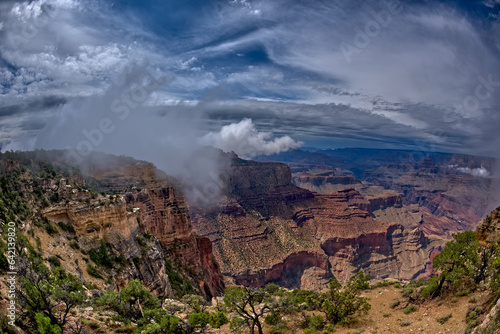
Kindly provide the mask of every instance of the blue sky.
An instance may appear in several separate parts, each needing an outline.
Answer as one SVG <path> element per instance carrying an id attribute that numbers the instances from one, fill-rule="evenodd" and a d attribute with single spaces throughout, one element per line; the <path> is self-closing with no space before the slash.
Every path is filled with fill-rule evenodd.
<path id="1" fill-rule="evenodd" d="M 500 98 L 500 4 L 498 0 L 470 1 L 319 1 L 291 0 L 161 1 L 37 0 L 33 1 L 1 1 L 0 6 L 0 140 L 3 149 L 74 148 L 86 140 L 91 141 L 92 149 L 149 158 L 143 153 L 146 146 L 153 155 L 164 149 L 190 150 L 207 143 L 249 157 L 259 154 L 269 154 L 306 145 L 324 148 L 349 147 L 382 147 L 497 155 Z M 166 75 L 170 78 L 148 92 L 148 98 L 135 103 L 126 119 L 113 118 L 113 103 L 143 82 Z M 98 129 L 103 118 L 112 120 L 111 130 L 93 142 L 84 135 Z"/>

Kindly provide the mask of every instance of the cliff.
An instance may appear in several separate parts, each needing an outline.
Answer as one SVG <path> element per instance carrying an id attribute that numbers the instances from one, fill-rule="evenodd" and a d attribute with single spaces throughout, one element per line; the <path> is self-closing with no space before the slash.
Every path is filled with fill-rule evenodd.
<path id="1" fill-rule="evenodd" d="M 211 240 L 195 235 L 184 197 L 174 180 L 155 168 L 153 164 L 128 158 L 95 153 L 90 155 L 79 170 L 67 160 L 64 151 L 37 151 L 37 152 L 3 155 L 1 161 L 16 165 L 13 169 L 19 171 L 18 178 L 23 181 L 16 183 L 25 198 L 41 198 L 43 204 L 29 200 L 34 215 L 26 220 L 23 230 L 37 232 L 30 237 L 46 257 L 57 256 L 68 271 L 101 288 L 107 287 L 117 289 L 127 285 L 130 280 L 137 278 L 157 296 L 171 296 L 198 291 L 209 298 L 219 295 L 225 290 L 218 263 L 213 259 Z M 102 254 L 104 248 L 113 263 L 102 267 L 91 258 L 93 253 Z M 37 176 L 33 169 L 39 165 L 46 166 L 50 172 Z M 8 174 L 13 172 L 8 168 L 1 168 Z M 175 275 L 174 282 L 169 275 Z M 95 269 L 89 271 L 89 266 Z"/>

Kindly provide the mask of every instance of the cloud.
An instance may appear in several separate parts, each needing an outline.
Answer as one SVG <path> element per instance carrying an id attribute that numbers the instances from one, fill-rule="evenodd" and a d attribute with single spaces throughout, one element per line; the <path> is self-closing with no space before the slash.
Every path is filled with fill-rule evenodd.
<path id="1" fill-rule="evenodd" d="M 470 174 L 476 177 L 489 177 L 492 175 L 491 174 L 487 169 L 482 166 L 478 168 L 461 167 L 459 167 L 456 165 L 451 165 L 448 167 L 453 168 L 462 173 L 466 174 Z"/>
<path id="2" fill-rule="evenodd" d="M 272 139 L 271 133 L 267 132 L 259 132 L 256 128 L 251 119 L 246 118 L 238 123 L 233 123 L 225 126 L 218 132 L 211 132 L 205 135 L 201 140 L 202 143 L 214 146 L 221 149 L 226 152 L 234 152 L 243 158 L 251 158 L 260 155 L 269 155 L 287 151 L 293 149 L 299 148 L 304 143 L 293 140 L 290 136 L 284 136 Z"/>
<path id="3" fill-rule="evenodd" d="M 210 132 L 214 139 L 223 127 L 249 117 L 257 132 L 272 133 L 264 142 L 274 142 L 273 137 L 291 136 L 296 141 L 333 146 L 363 146 L 394 147 L 496 154 L 496 129 L 499 124 L 500 88 L 488 98 L 479 101 L 478 109 L 472 112 L 462 107 L 466 97 L 474 97 L 479 79 L 500 73 L 500 25 L 497 21 L 468 12 L 458 4 L 443 1 L 432 5 L 419 2 L 402 2 L 402 11 L 390 16 L 390 21 L 352 56 L 352 62 L 348 63 L 340 47 L 342 41 L 354 45 L 357 32 L 378 21 L 373 15 L 388 10 L 385 4 L 375 1 L 223 1 L 173 3 L 169 1 L 118 2 L 114 4 L 101 0 L 38 0 L 34 1 L 1 1 L 0 20 L 3 26 L 0 32 L 0 111 L 6 116 L 0 119 L 0 137 L 3 143 L 38 132 L 41 139 L 52 131 L 52 127 L 40 128 L 51 116 L 65 114 L 69 107 L 82 119 L 93 112 L 76 106 L 89 99 L 99 100 L 118 84 L 121 74 L 133 64 L 147 59 L 151 68 L 175 73 L 175 82 L 152 93 L 144 115 L 150 116 L 154 106 L 166 114 L 174 109 L 199 115 L 195 139 Z M 58 105 L 22 113 L 14 108 L 52 96 L 65 99 L 68 108 Z M 148 137 L 154 126 L 138 121 L 138 125 L 151 128 L 137 130 L 138 135 Z M 32 37 L 23 39 L 23 31 Z"/>

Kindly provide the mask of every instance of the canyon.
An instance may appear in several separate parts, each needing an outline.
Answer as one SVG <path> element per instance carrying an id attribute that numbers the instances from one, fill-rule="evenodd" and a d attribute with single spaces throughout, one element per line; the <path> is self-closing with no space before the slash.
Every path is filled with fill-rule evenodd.
<path id="1" fill-rule="evenodd" d="M 321 152 L 289 151 L 276 156 L 261 157 L 256 161 L 247 161 L 230 154 L 231 170 L 221 178 L 221 196 L 217 204 L 207 207 L 189 204 L 194 228 L 200 235 L 209 238 L 214 246 L 214 254 L 228 283 L 261 286 L 271 282 L 290 288 L 313 288 L 323 285 L 331 276 L 343 282 L 355 272 L 362 270 L 375 278 L 390 278 L 409 280 L 430 275 L 432 258 L 456 232 L 473 229 L 486 214 L 492 202 L 492 178 L 485 174 L 493 169 L 494 161 L 489 158 L 433 153 L 424 155 L 408 151 L 374 150 L 349 150 L 327 155 Z M 485 175 L 473 175 L 477 172 Z"/>
<path id="2" fill-rule="evenodd" d="M 137 277 L 154 295 L 170 297 L 197 292 L 208 298 L 222 294 L 226 284 L 258 286 L 274 283 L 288 288 L 317 289 L 333 277 L 343 282 L 360 269 L 377 279 L 389 278 L 408 280 L 430 276 L 432 259 L 455 232 L 474 228 L 488 209 L 494 180 L 486 175 L 474 175 L 470 171 L 492 171 L 494 162 L 488 158 L 438 154 L 415 157 L 405 152 L 366 152 L 338 157 L 316 152 L 288 152 L 279 156 L 261 157 L 254 161 L 241 159 L 234 154 L 217 151 L 220 161 L 226 161 L 228 168 L 222 172 L 216 182 L 220 189 L 211 201 L 201 204 L 185 199 L 186 186 L 161 171 L 151 163 L 130 158 L 94 153 L 80 166 L 74 166 L 63 151 L 36 151 L 2 156 L 2 170 L 17 171 L 36 161 L 51 165 L 59 172 L 38 177 L 22 172 L 18 190 L 32 195 L 40 191 L 52 200 L 39 208 L 42 217 L 53 226 L 72 226 L 72 231 L 61 230 L 53 236 L 32 219 L 23 226 L 24 231 L 37 230 L 34 236 L 26 232 L 31 244 L 38 244 L 43 255 L 59 257 L 65 269 L 100 288 L 120 289 Z M 89 256 L 104 244 L 116 266 L 100 269 L 101 278 L 88 274 Z"/>

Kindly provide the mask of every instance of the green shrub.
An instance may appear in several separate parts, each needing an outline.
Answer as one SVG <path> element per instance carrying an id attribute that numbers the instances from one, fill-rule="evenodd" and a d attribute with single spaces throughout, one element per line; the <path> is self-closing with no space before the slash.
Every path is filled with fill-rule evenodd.
<path id="1" fill-rule="evenodd" d="M 468 288 L 466 289 L 460 290 L 455 294 L 460 297 L 469 295 L 471 292 L 472 291 Z"/>
<path id="2" fill-rule="evenodd" d="M 477 326 L 479 323 L 479 319 L 480 315 L 484 312 L 484 310 L 482 306 L 470 306 L 467 313 L 466 318 L 466 322 L 470 328 Z"/>
<path id="3" fill-rule="evenodd" d="M 119 327 L 115 329 L 114 330 L 115 333 L 119 333 L 130 334 L 135 330 L 136 326 L 128 325 L 129 326 L 125 326 Z"/>
<path id="4" fill-rule="evenodd" d="M 167 315 L 163 316 L 160 322 L 160 327 L 164 330 L 166 334 L 172 334 L 177 333 L 178 326 L 179 322 L 178 318 L 172 315 Z"/>
<path id="5" fill-rule="evenodd" d="M 47 233 L 52 236 L 58 234 L 59 232 L 56 226 L 55 226 L 51 223 L 48 220 L 44 225 L 44 227 Z"/>
<path id="6" fill-rule="evenodd" d="M 48 262 L 51 264 L 56 267 L 60 267 L 61 266 L 61 262 L 59 258 L 56 256 L 51 256 L 48 258 Z"/>
<path id="7" fill-rule="evenodd" d="M 280 321 L 279 323 L 272 327 L 270 331 L 269 330 L 269 334 L 278 334 L 282 332 L 282 330 L 286 328 L 287 327 L 287 323 L 284 321 Z"/>
<path id="8" fill-rule="evenodd" d="M 35 317 L 37 325 L 38 332 L 41 334 L 62 334 L 62 331 L 60 327 L 56 324 L 52 324 L 50 318 L 45 316 L 41 313 L 37 313 Z"/>
<path id="9" fill-rule="evenodd" d="M 199 312 L 201 313 L 195 313 L 190 315 L 188 319 L 188 320 L 192 327 L 197 328 L 203 328 L 209 323 L 210 317 L 207 313 Z"/>
<path id="10" fill-rule="evenodd" d="M 168 275 L 170 283 L 173 289 L 176 293 L 178 298 L 191 293 L 195 291 L 189 280 L 185 279 L 180 275 L 178 271 L 174 269 L 171 260 L 165 260 L 165 266 L 166 274 Z"/>
<path id="11" fill-rule="evenodd" d="M 281 318 L 280 314 L 275 310 L 273 309 L 265 318 L 264 320 L 266 324 L 272 325 L 276 325 L 280 322 Z"/>
<path id="12" fill-rule="evenodd" d="M 436 294 L 439 287 L 439 277 L 435 276 L 431 278 L 430 278 L 427 284 L 421 291 L 421 295 L 426 298 L 429 298 Z"/>
<path id="13" fill-rule="evenodd" d="M 450 314 L 446 315 L 447 316 L 440 317 L 435 320 L 441 324 L 443 324 L 449 320 L 452 316 L 451 312 Z"/>
<path id="14" fill-rule="evenodd" d="M 11 320 L 4 314 L 0 314 L 0 333 L 5 334 L 17 334 L 18 332 L 14 327 L 9 324 L 9 323 Z"/>
<path id="15" fill-rule="evenodd" d="M 101 240 L 100 243 L 100 247 L 98 252 L 92 249 L 89 254 L 90 259 L 95 263 L 100 266 L 105 266 L 109 268 L 113 268 L 113 263 L 111 259 L 108 254 L 107 247 L 103 240 Z"/>
<path id="16" fill-rule="evenodd" d="M 404 310 L 404 314 L 407 314 L 418 311 L 418 307 L 417 306 L 413 304 L 409 304 Z"/>
<path id="17" fill-rule="evenodd" d="M 478 302 L 478 298 L 475 296 L 473 297 L 471 297 L 468 302 L 473 304 Z"/>
<path id="18" fill-rule="evenodd" d="M 75 234 L 76 232 L 72 224 L 66 224 L 62 222 L 58 222 L 58 226 L 60 227 L 62 231 L 68 232 L 72 234 Z"/>
<path id="19" fill-rule="evenodd" d="M 391 309 L 393 309 L 397 307 L 401 304 L 401 302 L 398 298 L 398 300 L 395 300 L 390 306 Z"/>
<path id="20" fill-rule="evenodd" d="M 219 328 L 223 325 L 228 323 L 229 321 L 227 317 L 223 312 L 219 311 L 215 313 L 210 315 L 209 324 L 214 328 Z"/>
<path id="21" fill-rule="evenodd" d="M 322 316 L 321 315 L 318 315 L 311 317 L 309 327 L 313 329 L 319 330 L 323 328 L 324 326 L 324 320 Z"/>
<path id="22" fill-rule="evenodd" d="M 277 293 L 277 292 L 281 290 L 281 288 L 277 285 L 273 283 L 269 283 L 265 286 L 265 290 L 269 293 L 273 295 Z"/>
<path id="23" fill-rule="evenodd" d="M 329 282 L 329 290 L 324 296 L 321 308 L 325 314 L 329 322 L 333 324 L 340 323 L 343 325 L 347 325 L 356 319 L 355 315 L 362 314 L 366 314 L 371 307 L 367 298 L 360 296 L 361 292 L 369 287 L 368 281 L 372 278 L 370 276 L 366 275 L 362 272 L 358 272 L 348 280 L 347 284 L 343 286 L 337 281 L 330 279 Z"/>
<path id="24" fill-rule="evenodd" d="M 391 313 L 386 313 L 382 315 L 384 316 L 382 317 L 387 318 L 391 316 Z"/>
<path id="25" fill-rule="evenodd" d="M 404 321 L 403 322 L 402 321 L 400 325 L 402 326 L 400 327 L 403 327 L 409 326 L 413 323 L 410 321 Z"/>

